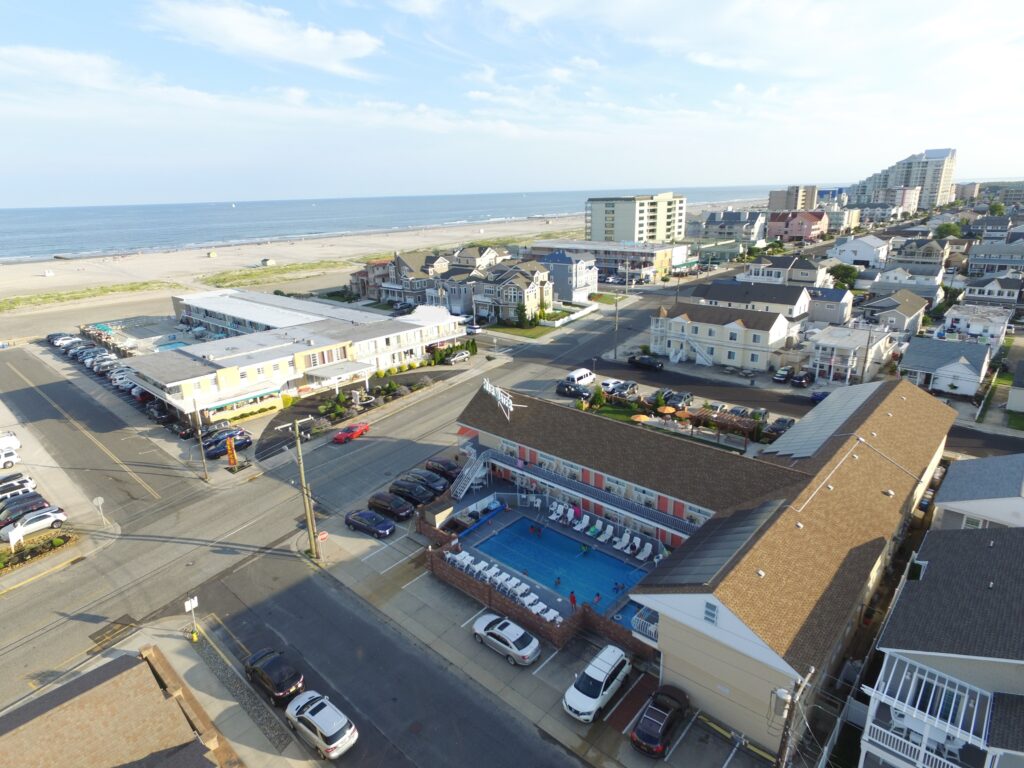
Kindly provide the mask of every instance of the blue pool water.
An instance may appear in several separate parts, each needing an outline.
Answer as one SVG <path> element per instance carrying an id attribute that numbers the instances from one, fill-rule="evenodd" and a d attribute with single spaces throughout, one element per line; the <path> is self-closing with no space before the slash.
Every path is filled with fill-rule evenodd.
<path id="1" fill-rule="evenodd" d="M 645 572 L 631 563 L 622 561 L 603 552 L 592 550 L 586 554 L 581 553 L 581 544 L 553 528 L 544 527 L 540 537 L 530 533 L 530 527 L 537 524 L 527 517 L 523 517 L 476 546 L 480 551 L 525 575 L 531 580 L 567 598 L 571 590 L 575 592 L 578 603 L 592 602 L 596 594 L 601 594 L 600 608 L 604 613 L 620 596 L 613 591 L 616 583 L 624 584 L 627 590 L 641 580 Z M 556 578 L 560 579 L 560 584 L 556 585 Z"/>
<path id="2" fill-rule="evenodd" d="M 171 342 L 156 346 L 158 351 L 164 351 L 176 349 L 182 347 L 188 346 L 187 342 Z"/>

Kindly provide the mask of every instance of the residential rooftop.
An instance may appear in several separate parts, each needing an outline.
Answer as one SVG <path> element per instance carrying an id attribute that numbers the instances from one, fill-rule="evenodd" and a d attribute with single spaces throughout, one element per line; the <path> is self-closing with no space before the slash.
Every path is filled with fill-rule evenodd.
<path id="1" fill-rule="evenodd" d="M 935 498 L 936 504 L 984 499 L 1000 499 L 1024 497 L 1024 453 L 1008 454 L 1008 455 L 959 460 L 951 463 Z"/>

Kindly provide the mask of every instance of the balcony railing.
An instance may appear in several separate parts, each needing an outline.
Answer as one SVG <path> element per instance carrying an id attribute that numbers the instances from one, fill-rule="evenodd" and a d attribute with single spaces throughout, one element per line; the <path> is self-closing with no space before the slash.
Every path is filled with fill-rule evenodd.
<path id="1" fill-rule="evenodd" d="M 658 612 L 646 607 L 642 607 L 634 616 L 631 621 L 633 631 L 657 643 L 658 639 L 658 624 L 659 616 Z"/>
<path id="2" fill-rule="evenodd" d="M 895 753 L 916 765 L 924 766 L 924 768 L 964 768 L 963 764 L 951 761 L 928 749 L 903 737 L 872 722 L 868 728 L 867 734 L 868 740 Z"/>

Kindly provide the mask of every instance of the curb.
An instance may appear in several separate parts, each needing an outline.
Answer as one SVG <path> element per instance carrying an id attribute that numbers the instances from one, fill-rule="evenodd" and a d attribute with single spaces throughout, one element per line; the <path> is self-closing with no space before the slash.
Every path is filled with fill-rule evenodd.
<path id="1" fill-rule="evenodd" d="M 64 569 L 70 565 L 84 560 L 97 554 L 113 544 L 120 537 L 121 527 L 116 522 L 112 522 L 109 528 L 111 535 L 86 552 L 81 552 L 81 548 L 88 542 L 96 541 L 89 531 L 78 531 L 78 544 L 68 548 L 61 561 L 60 556 L 54 560 L 47 558 L 52 564 L 44 568 L 35 567 L 46 565 L 45 561 L 30 564 L 23 568 L 18 568 L 16 572 L 36 571 L 15 583 L 0 589 L 0 597 L 41 578 Z M 5 578 L 0 576 L 0 586 L 4 583 Z"/>

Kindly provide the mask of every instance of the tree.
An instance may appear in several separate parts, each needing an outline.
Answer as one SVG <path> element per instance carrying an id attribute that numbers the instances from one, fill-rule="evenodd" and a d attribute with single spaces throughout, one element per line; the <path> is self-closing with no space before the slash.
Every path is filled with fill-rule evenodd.
<path id="1" fill-rule="evenodd" d="M 843 264 L 839 264 L 829 269 L 828 272 L 833 278 L 837 287 L 842 288 L 852 289 L 856 281 L 859 271 L 854 266 Z"/>
<path id="2" fill-rule="evenodd" d="M 516 307 L 516 311 L 517 323 L 520 328 L 527 328 L 529 319 L 527 315 L 527 309 L 525 303 L 519 303 Z"/>
<path id="3" fill-rule="evenodd" d="M 994 202 L 989 205 L 988 211 L 989 215 L 998 216 L 1005 215 L 1005 205 L 1000 202 Z"/>
<path id="4" fill-rule="evenodd" d="M 539 302 L 537 317 L 538 320 L 543 320 L 546 316 L 547 305 L 542 297 Z"/>
<path id="5" fill-rule="evenodd" d="M 959 238 L 963 234 L 958 223 L 949 222 L 938 225 L 934 236 L 938 239 L 949 237 L 954 237 Z"/>
<path id="6" fill-rule="evenodd" d="M 605 405 L 607 401 L 603 388 L 597 386 L 592 396 L 590 402 L 591 406 L 595 408 L 599 408 Z"/>

